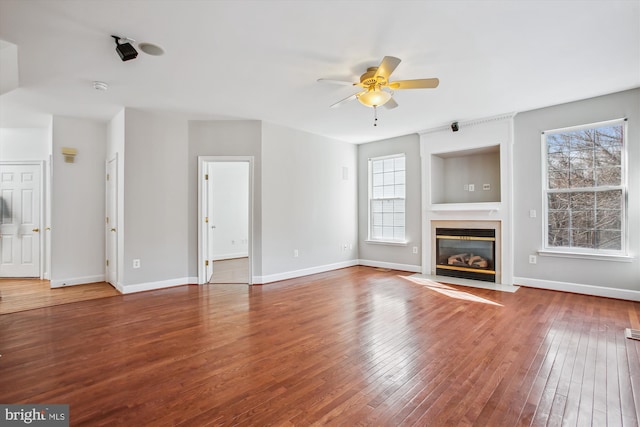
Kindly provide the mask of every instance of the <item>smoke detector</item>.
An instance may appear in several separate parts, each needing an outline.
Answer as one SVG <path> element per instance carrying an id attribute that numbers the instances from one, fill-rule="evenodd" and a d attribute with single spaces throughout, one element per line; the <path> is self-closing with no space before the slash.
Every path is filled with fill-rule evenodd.
<path id="1" fill-rule="evenodd" d="M 93 81 L 93 87 L 95 90 L 102 91 L 107 91 L 108 89 L 108 84 L 104 82 L 100 81 Z"/>

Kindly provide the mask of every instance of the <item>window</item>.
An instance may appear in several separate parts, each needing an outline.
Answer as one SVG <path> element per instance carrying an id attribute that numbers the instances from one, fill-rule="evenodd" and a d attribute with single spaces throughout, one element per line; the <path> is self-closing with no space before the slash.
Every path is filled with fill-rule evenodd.
<path id="1" fill-rule="evenodd" d="M 545 156 L 546 182 L 544 186 L 546 245 L 547 250 L 584 253 L 622 255 L 626 254 L 625 220 L 626 216 L 626 173 L 625 169 L 626 131 L 626 120 L 616 120 L 584 126 L 551 131 L 543 133 L 543 143 Z"/>
<path id="2" fill-rule="evenodd" d="M 405 154 L 369 159 L 369 240 L 385 242 L 405 242 Z"/>

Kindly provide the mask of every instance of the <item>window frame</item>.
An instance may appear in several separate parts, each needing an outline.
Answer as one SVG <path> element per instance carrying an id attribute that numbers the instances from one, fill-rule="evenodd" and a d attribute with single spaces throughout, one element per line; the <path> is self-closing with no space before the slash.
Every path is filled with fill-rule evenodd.
<path id="1" fill-rule="evenodd" d="M 367 208 L 368 220 L 367 243 L 393 245 L 407 245 L 406 214 L 406 206 L 407 195 L 406 191 L 407 187 L 407 158 L 405 153 L 395 153 L 397 154 L 385 155 L 368 158 L 367 187 Z M 390 198 L 373 198 L 373 162 L 376 161 L 391 159 L 395 159 L 397 158 L 404 158 L 405 166 L 404 172 L 405 188 L 404 197 L 400 198 L 396 197 Z M 373 217 L 372 202 L 375 200 L 403 200 L 404 204 L 403 221 L 404 223 L 403 228 L 404 234 L 402 239 L 386 238 L 379 238 L 373 237 L 373 230 L 374 224 Z"/>
<path id="2" fill-rule="evenodd" d="M 538 252 L 542 255 L 550 255 L 591 258 L 595 259 L 622 258 L 628 257 L 628 169 L 627 161 L 628 157 L 628 121 L 626 117 L 610 120 L 543 131 L 541 135 L 542 169 L 542 187 L 543 221 L 542 234 L 543 250 Z M 620 185 L 599 186 L 553 189 L 549 188 L 549 169 L 547 137 L 552 135 L 578 131 L 588 129 L 622 125 L 623 133 L 620 163 Z M 549 194 L 581 192 L 582 191 L 613 191 L 618 190 L 622 191 L 621 200 L 620 230 L 621 236 L 620 249 L 604 249 L 586 248 L 575 246 L 550 246 L 549 241 Z"/>

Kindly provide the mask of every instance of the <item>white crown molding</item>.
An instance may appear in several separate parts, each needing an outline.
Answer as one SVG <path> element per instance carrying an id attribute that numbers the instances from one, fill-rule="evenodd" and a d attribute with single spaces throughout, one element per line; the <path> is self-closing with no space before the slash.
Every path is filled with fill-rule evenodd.
<path id="1" fill-rule="evenodd" d="M 499 115 L 476 119 L 464 121 L 458 121 L 458 125 L 461 127 L 469 127 L 488 123 L 498 121 L 506 120 L 510 120 L 514 118 L 517 114 L 517 112 L 508 113 Z M 417 132 L 419 135 L 423 135 L 445 131 L 451 131 L 451 124 L 447 124 L 440 126 L 436 127 L 427 129 Z"/>

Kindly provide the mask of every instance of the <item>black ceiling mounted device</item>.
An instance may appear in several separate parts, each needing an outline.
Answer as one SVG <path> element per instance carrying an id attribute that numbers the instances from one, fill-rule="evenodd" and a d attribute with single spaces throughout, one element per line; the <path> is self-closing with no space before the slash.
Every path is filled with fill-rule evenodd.
<path id="1" fill-rule="evenodd" d="M 116 51 L 120 57 L 122 61 L 127 61 L 136 58 L 138 54 L 137 50 L 133 47 L 131 43 L 128 42 L 124 43 L 120 43 L 120 40 L 128 40 L 130 39 L 119 37 L 120 36 L 111 35 L 115 40 L 117 46 Z"/>

